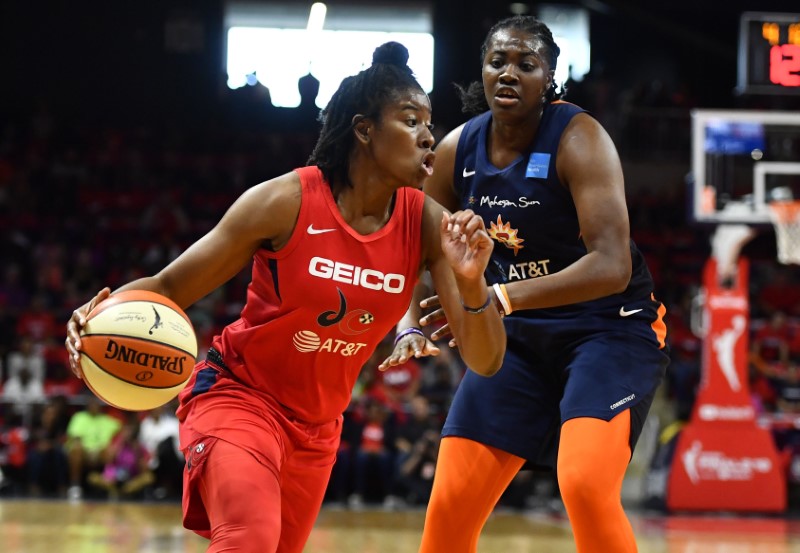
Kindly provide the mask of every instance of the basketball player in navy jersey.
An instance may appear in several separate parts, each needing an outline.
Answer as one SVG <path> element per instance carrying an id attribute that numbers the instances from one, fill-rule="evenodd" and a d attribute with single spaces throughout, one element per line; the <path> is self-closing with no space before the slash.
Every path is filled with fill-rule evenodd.
<path id="1" fill-rule="evenodd" d="M 553 79 L 559 50 L 548 27 L 533 17 L 516 16 L 498 22 L 489 32 L 482 48 L 482 82 L 461 90 L 464 111 L 479 114 L 447 135 L 438 146 L 435 171 L 423 190 L 450 210 L 470 209 L 482 216 L 495 244 L 487 275 L 498 309 L 503 313 L 508 342 L 502 369 L 491 380 L 468 372 L 460 384 L 447 417 L 420 550 L 424 553 L 475 553 L 480 531 L 501 495 L 523 464 L 554 466 L 579 553 L 629 553 L 637 550 L 634 535 L 621 503 L 621 483 L 666 364 L 664 306 L 653 298 L 653 282 L 641 254 L 631 241 L 621 165 L 610 137 L 596 120 L 578 106 L 561 101 Z M 409 333 L 382 366 L 399 363 L 426 345 L 422 337 Z M 427 325 L 441 316 L 435 311 L 420 321 Z M 447 335 L 447 326 L 431 335 L 435 340 Z M 436 306 L 432 298 L 424 306 Z"/>
<path id="2" fill-rule="evenodd" d="M 324 123 L 309 165 L 250 188 L 235 202 L 216 227 L 155 276 L 139 279 L 119 289 L 149 289 L 168 297 L 185 309 L 252 263 L 252 278 L 241 317 L 215 336 L 206 358 L 199 362 L 179 400 L 181 445 L 188 461 L 184 473 L 183 524 L 211 540 L 208 552 L 301 553 L 312 528 L 323 498 L 339 444 L 343 414 L 360 369 L 408 308 L 419 272 L 426 267 L 437 285 L 450 291 L 440 296 L 459 341 L 470 345 L 461 349 L 469 367 L 487 376 L 499 369 L 505 347 L 503 323 L 491 303 L 484 274 L 493 244 L 480 218 L 468 209 L 451 214 L 418 190 L 432 173 L 431 104 L 407 65 L 408 51 L 399 43 L 388 43 L 375 50 L 372 66 L 344 80 L 323 112 Z M 67 325 L 67 345 L 73 370 L 80 377 L 80 331 L 92 307 L 110 295 L 107 288 L 74 313 Z"/>

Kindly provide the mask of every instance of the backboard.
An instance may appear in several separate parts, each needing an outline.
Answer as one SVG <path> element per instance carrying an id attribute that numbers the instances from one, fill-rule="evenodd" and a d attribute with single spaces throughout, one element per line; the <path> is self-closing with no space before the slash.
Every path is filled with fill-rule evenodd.
<path id="1" fill-rule="evenodd" d="M 800 199 L 800 113 L 792 112 L 741 110 L 698 110 L 692 110 L 692 186 L 691 219 L 698 223 L 738 223 L 752 225 L 770 224 L 769 202 L 781 200 Z"/>

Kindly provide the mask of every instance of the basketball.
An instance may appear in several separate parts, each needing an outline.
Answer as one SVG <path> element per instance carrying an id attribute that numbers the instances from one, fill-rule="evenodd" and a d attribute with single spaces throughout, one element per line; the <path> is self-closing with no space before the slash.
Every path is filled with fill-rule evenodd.
<path id="1" fill-rule="evenodd" d="M 192 371 L 197 355 L 197 339 L 190 320 L 177 304 L 162 295 L 150 291 L 130 290 L 117 293 L 98 304 L 89 314 L 81 335 L 81 366 L 86 384 L 95 395 L 110 405 L 127 411 L 142 411 L 162 406 L 174 398 L 184 388 Z"/>

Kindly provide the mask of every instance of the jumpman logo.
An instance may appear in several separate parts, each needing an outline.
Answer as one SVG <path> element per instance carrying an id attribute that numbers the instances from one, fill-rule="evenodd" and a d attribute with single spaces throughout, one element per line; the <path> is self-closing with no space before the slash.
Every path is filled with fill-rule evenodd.
<path id="1" fill-rule="evenodd" d="M 153 308 L 155 315 L 155 321 L 149 330 L 149 334 L 152 335 L 154 330 L 159 328 L 163 326 L 160 315 L 154 306 Z"/>

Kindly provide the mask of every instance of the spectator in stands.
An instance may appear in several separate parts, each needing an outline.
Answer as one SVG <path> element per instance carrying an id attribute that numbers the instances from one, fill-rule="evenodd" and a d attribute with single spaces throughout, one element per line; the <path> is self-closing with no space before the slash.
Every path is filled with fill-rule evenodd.
<path id="1" fill-rule="evenodd" d="M 182 473 L 184 466 L 184 457 L 179 447 L 179 423 L 174 414 L 175 409 L 162 406 L 149 411 L 141 421 L 139 433 L 139 438 L 149 455 L 149 468 L 155 476 L 155 485 L 154 494 L 157 499 L 168 497 L 180 497 L 181 493 Z"/>
<path id="2" fill-rule="evenodd" d="M 341 504 L 345 502 L 353 492 L 353 467 L 355 454 L 361 439 L 361 423 L 357 414 L 357 400 L 355 395 L 347 410 L 343 413 L 342 432 L 341 437 L 328 487 L 326 491 L 326 498 L 334 503 Z"/>
<path id="3" fill-rule="evenodd" d="M 777 311 L 781 311 L 790 316 L 800 316 L 800 287 L 797 283 L 797 279 L 793 275 L 793 269 L 789 267 L 778 267 L 764 283 L 757 293 L 754 308 L 755 316 L 771 317 Z"/>
<path id="4" fill-rule="evenodd" d="M 775 399 L 775 410 L 779 419 L 783 418 L 785 424 L 777 424 L 772 426 L 772 435 L 776 446 L 785 463 L 787 480 L 790 484 L 790 505 L 793 501 L 794 491 L 800 481 L 800 433 L 793 422 L 800 414 L 800 366 L 792 360 L 786 366 L 785 371 L 777 375 L 773 380 Z M 786 418 L 780 417 L 782 413 Z"/>
<path id="5" fill-rule="evenodd" d="M 69 306 L 73 305 L 81 297 L 88 295 L 91 291 L 99 289 L 102 285 L 98 277 L 103 274 L 102 262 L 103 258 L 102 254 L 86 244 L 78 248 L 69 258 L 69 272 L 67 276 L 68 280 L 66 284 L 70 292 L 76 298 L 62 298 L 62 305 Z"/>
<path id="6" fill-rule="evenodd" d="M 8 354 L 12 351 L 15 346 L 16 337 L 15 330 L 15 318 L 12 314 L 9 307 L 5 303 L 0 291 L 0 382 L 4 377 L 3 365 L 7 358 Z"/>
<path id="7" fill-rule="evenodd" d="M 14 412 L 23 416 L 25 423 L 29 421 L 35 406 L 45 401 L 45 396 L 43 384 L 40 380 L 33 377 L 32 373 L 27 367 L 23 366 L 14 373 L 6 382 L 3 388 L 2 395 L 3 402 L 12 406 Z"/>
<path id="8" fill-rule="evenodd" d="M 784 385 L 790 361 L 790 351 L 793 333 L 786 314 L 779 310 L 772 313 L 767 324 L 755 330 L 751 342 L 749 358 L 751 371 L 749 376 L 750 382 L 750 388 L 755 400 L 763 410 L 772 411 L 776 409 L 779 396 L 779 391 Z"/>
<path id="9" fill-rule="evenodd" d="M 785 312 L 776 309 L 770 316 L 767 324 L 755 331 L 751 344 L 750 361 L 760 373 L 768 375 L 778 372 L 784 372 L 789 359 L 789 349 L 792 338 L 792 330 Z"/>
<path id="10" fill-rule="evenodd" d="M 405 486 L 408 472 L 403 472 L 402 467 L 411 456 L 415 453 L 414 448 L 427 433 L 434 431 L 437 438 L 442 424 L 432 415 L 430 401 L 424 396 L 418 395 L 410 400 L 411 415 L 404 422 L 398 425 L 394 444 L 396 453 L 394 481 L 396 485 L 395 493 L 401 496 L 407 496 L 410 492 L 415 491 Z"/>
<path id="11" fill-rule="evenodd" d="M 190 218 L 181 202 L 176 200 L 177 190 L 161 189 L 142 215 L 140 225 L 142 232 L 149 233 L 153 238 L 170 236 L 177 237 L 185 235 L 190 229 Z M 165 262 L 168 262 L 180 253 L 179 249 Z M 164 264 L 165 260 L 159 260 L 158 264 Z"/>
<path id="12" fill-rule="evenodd" d="M 35 379 L 43 381 L 46 373 L 46 360 L 42 348 L 38 346 L 30 335 L 24 334 L 18 334 L 17 342 L 15 348 L 9 352 L 6 359 L 7 363 L 7 377 L 9 378 L 15 375 L 21 368 L 25 367 Z"/>
<path id="13" fill-rule="evenodd" d="M 70 403 L 71 398 L 77 398 L 80 396 L 69 396 L 57 394 L 49 397 L 48 404 L 55 407 L 56 426 L 59 432 L 66 436 L 68 427 L 72 417 L 73 412 Z"/>
<path id="14" fill-rule="evenodd" d="M 402 364 L 391 366 L 382 371 L 378 371 L 376 375 L 375 396 L 379 399 L 391 410 L 398 421 L 405 420 L 410 401 L 417 395 L 421 384 L 421 368 L 418 360 L 412 358 Z"/>
<path id="15" fill-rule="evenodd" d="M 43 494 L 61 496 L 65 494 L 69 480 L 67 456 L 63 446 L 66 440 L 66 427 L 61 423 L 62 418 L 60 403 L 56 401 L 44 406 L 40 415 L 31 428 L 27 461 L 29 489 L 32 496 L 37 497 Z"/>
<path id="16" fill-rule="evenodd" d="M 16 331 L 19 336 L 29 336 L 35 344 L 42 345 L 52 339 L 61 332 L 60 326 L 57 322 L 54 314 L 49 308 L 46 298 L 42 292 L 34 295 L 27 309 L 23 309 L 18 318 Z"/>
<path id="17" fill-rule="evenodd" d="M 71 417 L 67 432 L 66 448 L 68 456 L 70 487 L 67 492 L 68 499 L 75 501 L 81 499 L 83 495 L 83 481 L 88 472 L 101 469 L 105 463 L 103 454 L 120 428 L 121 424 L 119 420 L 105 413 L 101 406 L 100 400 L 93 396 L 88 396 L 87 404 L 85 409 L 77 412 Z"/>
<path id="18" fill-rule="evenodd" d="M 0 302 L 7 306 L 10 313 L 16 317 L 27 308 L 30 302 L 30 295 L 29 286 L 24 285 L 24 274 L 21 266 L 16 263 L 11 263 L 3 267 L 3 279 L 0 283 Z M 4 249 L 10 245 L 4 244 Z"/>
<path id="19" fill-rule="evenodd" d="M 453 397 L 457 383 L 464 371 L 458 361 L 448 348 L 441 348 L 441 353 L 437 356 L 424 359 L 428 366 L 427 372 L 429 376 L 423 384 L 420 390 L 420 394 L 426 397 L 429 401 L 433 412 L 444 419 Z M 454 376 L 454 371 L 459 373 Z"/>
<path id="20" fill-rule="evenodd" d="M 27 459 L 27 444 L 29 433 L 21 415 L 16 413 L 11 413 L 6 418 L 5 422 L 0 428 L 0 488 L 10 487 L 11 493 L 15 495 L 24 493 L 27 481 L 27 476 L 25 472 Z"/>
<path id="21" fill-rule="evenodd" d="M 139 439 L 140 424 L 135 413 L 130 413 L 122 426 L 102 454 L 103 462 L 102 471 L 93 471 L 88 474 L 87 479 L 88 483 L 107 492 L 109 499 L 115 499 L 134 496 L 155 481 L 155 476 L 149 466 L 150 457 L 146 448 Z"/>
<path id="22" fill-rule="evenodd" d="M 83 381 L 75 378 L 69 368 L 68 361 L 60 360 L 54 360 L 47 363 L 46 377 L 44 381 L 44 391 L 47 397 L 51 398 L 60 396 L 67 397 L 75 397 L 85 393 L 89 393 L 88 389 Z"/>
<path id="23" fill-rule="evenodd" d="M 44 235 L 40 237 L 33 251 L 32 258 L 34 263 L 36 280 L 36 294 L 33 299 L 50 308 L 63 298 L 65 289 L 65 272 L 68 262 L 67 243 L 51 228 L 46 231 Z"/>
<path id="24" fill-rule="evenodd" d="M 360 508 L 368 496 L 377 496 L 383 500 L 392 488 L 393 464 L 393 445 L 394 439 L 393 420 L 387 407 L 378 400 L 369 397 L 365 399 L 363 421 L 361 425 L 360 441 L 354 455 L 354 469 L 355 483 L 354 493 L 348 498 L 348 503 L 351 508 Z M 370 483 L 377 483 L 377 489 L 370 488 Z"/>
<path id="25" fill-rule="evenodd" d="M 790 327 L 791 329 L 789 341 L 787 358 L 788 358 L 787 364 L 800 366 L 800 326 L 791 323 Z"/>
<path id="26" fill-rule="evenodd" d="M 796 414 L 800 414 L 800 366 L 792 364 L 788 366 L 786 372 L 778 378 L 777 393 L 777 409 L 779 413 Z"/>
<path id="27" fill-rule="evenodd" d="M 409 454 L 399 468 L 399 477 L 401 486 L 407 490 L 406 499 L 411 505 L 427 505 L 430 498 L 440 442 L 439 430 L 428 430 L 414 443 Z"/>
<path id="28" fill-rule="evenodd" d="M 692 410 L 701 376 L 701 365 L 702 343 L 701 339 L 693 333 L 688 323 L 686 313 L 676 307 L 677 312 L 669 319 L 670 367 L 666 374 L 666 382 L 669 398 L 675 402 L 676 410 Z"/>

